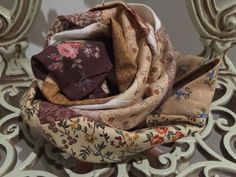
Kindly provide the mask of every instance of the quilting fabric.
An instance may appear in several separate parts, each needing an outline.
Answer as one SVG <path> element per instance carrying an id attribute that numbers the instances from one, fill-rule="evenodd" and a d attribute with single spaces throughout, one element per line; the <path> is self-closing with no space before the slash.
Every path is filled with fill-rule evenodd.
<path id="1" fill-rule="evenodd" d="M 209 108 L 214 95 L 216 81 L 220 63 L 220 59 L 213 59 L 207 62 L 201 57 L 190 55 L 185 55 L 174 51 L 168 36 L 159 19 L 149 7 L 141 4 L 128 4 L 118 1 L 99 5 L 83 13 L 64 16 L 59 16 L 52 25 L 45 41 L 45 48 L 66 41 L 74 41 L 101 38 L 107 38 L 112 40 L 113 57 L 111 61 L 113 68 L 106 82 L 111 82 L 118 90 L 117 94 L 101 98 L 79 100 L 71 100 L 64 95 L 57 80 L 49 75 L 44 79 L 43 83 L 38 85 L 37 81 L 33 82 L 28 90 L 21 99 L 21 115 L 24 121 L 28 123 L 33 131 L 37 131 L 54 145 L 67 152 L 76 158 L 84 161 L 98 163 L 111 163 L 126 160 L 138 153 L 163 143 L 173 142 L 181 138 L 200 132 L 204 129 L 209 113 Z"/>
<path id="2" fill-rule="evenodd" d="M 55 79 L 59 86 L 61 91 L 68 99 L 73 100 L 77 100 L 85 97 L 89 95 L 93 95 L 93 97 L 105 97 L 106 93 L 99 87 L 104 81 L 108 73 L 112 68 L 112 64 L 106 51 L 105 45 L 101 42 L 95 41 L 64 41 L 57 44 L 51 45 L 47 47 L 40 53 L 32 57 L 31 61 L 34 74 L 38 79 L 45 80 L 48 75 Z"/>

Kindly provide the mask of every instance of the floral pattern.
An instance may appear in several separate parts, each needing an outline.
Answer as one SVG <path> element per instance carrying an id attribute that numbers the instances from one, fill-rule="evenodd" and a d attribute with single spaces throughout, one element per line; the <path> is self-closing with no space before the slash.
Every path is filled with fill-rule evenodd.
<path id="1" fill-rule="evenodd" d="M 81 79 L 76 83 L 75 82 L 75 86 L 81 89 L 82 89 L 85 93 L 86 89 L 91 89 L 91 88 L 96 81 L 92 80 L 94 79 L 88 78 L 87 77 L 85 71 L 85 69 L 84 69 L 79 72 L 80 74 Z"/>
<path id="2" fill-rule="evenodd" d="M 215 70 L 210 70 L 212 71 L 208 72 L 206 76 L 208 77 L 206 78 L 208 79 L 204 80 L 204 84 L 205 84 L 210 87 L 214 85 L 215 84 L 215 80 L 216 72 Z"/>
<path id="3" fill-rule="evenodd" d="M 168 128 L 166 127 L 159 127 L 155 129 L 159 134 L 166 134 L 168 130 Z"/>
<path id="4" fill-rule="evenodd" d="M 66 107 L 49 103 L 50 102 L 42 101 L 41 103 L 40 101 L 39 118 L 40 122 L 43 124 L 53 122 L 58 120 L 62 120 L 71 118 L 79 115 L 69 109 L 66 108 Z"/>
<path id="5" fill-rule="evenodd" d="M 80 42 L 64 42 L 66 43 L 61 43 L 57 45 L 57 47 L 58 51 L 61 56 L 66 57 L 71 59 L 75 59 L 77 57 L 81 44 Z"/>
<path id="6" fill-rule="evenodd" d="M 175 100 L 179 101 L 183 98 L 185 100 L 189 99 L 191 94 L 192 94 L 192 90 L 188 87 L 183 88 L 185 89 L 180 89 L 175 92 L 175 97 L 176 95 Z"/>
<path id="7" fill-rule="evenodd" d="M 53 60 L 53 63 L 48 66 L 48 69 L 52 71 L 54 70 L 58 70 L 59 72 L 63 72 L 63 65 L 62 63 L 63 57 L 59 55 L 57 55 L 54 53 L 49 55 L 48 54 L 48 58 L 52 58 L 50 59 Z"/>
<path id="8" fill-rule="evenodd" d="M 160 144 L 164 142 L 164 138 L 159 135 L 156 135 L 151 139 L 150 144 L 153 145 Z"/>
<path id="9" fill-rule="evenodd" d="M 198 112 L 198 116 L 197 117 L 202 119 L 206 119 L 208 116 L 207 110 L 204 108 L 203 108 Z"/>
<path id="10" fill-rule="evenodd" d="M 181 77 L 185 75 L 188 71 L 190 69 L 190 65 L 188 64 L 183 64 L 179 66 L 177 70 L 177 76 Z"/>
<path id="11" fill-rule="evenodd" d="M 35 76 L 37 78 L 44 81 L 44 83 L 47 82 L 46 78 L 50 78 L 55 82 L 59 89 L 59 92 L 69 100 L 72 101 L 76 101 L 84 99 L 89 97 L 92 92 L 95 99 L 108 96 L 102 89 L 101 87 L 106 78 L 113 66 L 109 56 L 104 42 L 100 41 L 93 41 L 89 40 L 87 41 L 65 41 L 59 42 L 49 46 L 39 53 L 33 56 L 31 61 L 32 65 L 32 69 Z M 44 92 L 45 97 L 49 96 Z"/>
<path id="12" fill-rule="evenodd" d="M 85 45 L 81 47 L 81 48 L 83 52 L 88 58 L 93 57 L 98 59 L 99 57 L 100 59 L 100 49 L 96 46 L 90 45 L 92 44 L 86 44 L 85 42 Z"/>
<path id="13" fill-rule="evenodd" d="M 72 41 L 67 41 L 57 44 L 56 45 L 56 46 L 58 53 L 52 53 L 46 57 L 48 57 L 48 59 L 53 60 L 53 64 L 52 62 L 48 67 L 48 69 L 52 71 L 54 70 L 58 70 L 59 72 L 63 72 L 63 60 L 67 59 L 71 59 L 72 62 L 73 60 L 73 64 L 71 66 L 71 68 L 83 69 L 82 60 L 83 59 L 78 58 L 79 51 L 86 55 L 87 58 L 93 57 L 99 59 L 100 57 L 100 51 L 99 47 L 96 46 L 89 43 L 84 42 Z"/>
<path id="14" fill-rule="evenodd" d="M 44 122 L 44 124 L 37 122 L 38 126 L 42 128 L 46 138 L 53 144 L 68 153 L 81 160 L 89 162 L 106 163 L 117 162 L 122 161 L 138 153 L 148 149 L 158 144 L 176 141 L 176 140 L 199 131 L 203 128 L 187 124 L 180 124 L 163 126 L 151 127 L 134 131 L 124 131 L 109 127 L 97 122 L 79 115 L 72 116 L 70 113 L 64 112 L 64 107 L 54 108 L 54 114 L 49 105 L 47 110 L 42 110 L 42 102 L 38 101 L 34 102 L 34 96 L 36 93 L 36 84 L 33 83 L 21 104 L 22 110 L 22 118 L 30 125 L 35 125 L 40 115 L 38 111 L 47 112 L 48 116 L 57 115 L 58 120 L 54 119 L 54 121 Z M 63 115 L 63 118 L 68 117 L 68 119 L 61 120 L 59 115 Z M 30 108 L 35 108 L 34 111 L 25 111 Z"/>
<path id="15" fill-rule="evenodd" d="M 61 121 L 57 122 L 57 124 L 54 122 L 49 123 L 48 128 L 50 130 L 54 133 L 58 133 L 59 131 L 62 145 L 61 149 L 68 149 L 69 147 L 70 146 L 76 143 L 77 142 L 77 138 L 79 138 L 78 134 L 77 133 L 76 135 L 74 131 L 74 137 L 73 138 L 70 134 L 70 131 L 68 131 L 69 124 L 68 126 L 65 121 Z M 52 138 L 53 137 L 49 135 L 51 134 L 46 134 L 47 137 L 50 137 L 51 140 Z M 54 141 L 53 141 L 54 143 L 56 142 Z"/>
<path id="16" fill-rule="evenodd" d="M 175 141 L 183 137 L 184 137 L 184 135 L 181 131 L 177 131 L 173 136 L 173 134 L 169 136 L 171 136 L 171 141 Z"/>

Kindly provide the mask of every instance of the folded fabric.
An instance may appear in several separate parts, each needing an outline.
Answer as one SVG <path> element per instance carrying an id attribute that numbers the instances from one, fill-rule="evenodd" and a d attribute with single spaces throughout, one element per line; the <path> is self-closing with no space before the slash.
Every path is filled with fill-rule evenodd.
<path id="1" fill-rule="evenodd" d="M 21 101 L 22 110 L 21 114 L 25 122 L 27 122 L 33 130 L 42 135 L 53 144 L 63 150 L 69 153 L 73 156 L 84 161 L 96 163 L 109 163 L 122 161 L 128 159 L 137 153 L 148 149 L 158 144 L 173 142 L 186 136 L 191 135 L 202 130 L 208 117 L 209 105 L 213 95 L 214 86 L 219 64 L 219 60 L 215 60 L 203 66 L 205 71 L 199 75 L 195 75 L 195 71 L 199 71 L 201 67 L 202 58 L 189 55 L 177 55 L 177 62 L 178 69 L 177 76 L 177 80 L 182 77 L 185 78 L 191 77 L 196 78 L 192 81 L 187 83 L 173 93 L 161 107 L 161 109 L 157 109 L 150 114 L 146 119 L 145 128 L 141 128 L 133 131 L 125 131 L 107 126 L 100 120 L 83 116 L 69 109 L 65 106 L 58 105 L 45 101 L 38 97 L 40 91 L 36 82 L 33 82 L 28 91 L 26 92 Z M 200 87 L 193 86 L 200 83 Z M 177 105 L 180 109 L 175 109 Z M 120 117 L 116 116 L 113 120 Z M 168 108 L 170 112 L 166 112 Z M 189 88 L 190 89 L 183 89 L 181 88 Z"/>
<path id="2" fill-rule="evenodd" d="M 85 27 L 81 28 L 81 23 L 78 23 L 73 26 L 78 25 L 76 30 L 67 31 L 63 31 L 55 34 L 51 31 L 50 33 L 55 35 L 48 36 L 48 41 L 47 43 L 52 44 L 56 42 L 60 42 L 62 40 L 75 40 L 84 39 L 84 35 L 89 38 L 108 37 L 112 37 L 113 46 L 114 64 L 114 69 L 112 73 L 110 73 L 109 78 L 113 85 L 117 85 L 120 93 L 124 92 L 124 95 L 120 101 L 119 95 L 114 96 L 109 98 L 92 100 L 81 101 L 75 101 L 65 100 L 63 96 L 58 89 L 53 89 L 53 93 L 48 92 L 46 87 L 43 87 L 46 85 L 51 88 L 55 88 L 55 84 L 47 82 L 42 86 L 42 91 L 47 94 L 45 96 L 50 99 L 50 101 L 57 104 L 66 105 L 76 105 L 97 104 L 93 106 L 79 106 L 80 109 L 92 108 L 96 107 L 96 109 L 102 109 L 115 108 L 112 106 L 108 106 L 111 104 L 106 102 L 112 99 L 111 103 L 114 103 L 116 107 L 122 107 L 128 105 L 132 100 L 134 94 L 127 94 L 126 90 L 130 87 L 135 89 L 132 93 L 139 89 L 137 97 L 141 97 L 143 88 L 139 84 L 139 88 L 135 88 L 136 86 L 135 80 L 138 76 L 141 81 L 147 76 L 151 58 L 151 52 L 146 43 L 146 38 L 143 34 L 143 30 L 139 30 L 135 24 L 135 21 L 132 19 L 127 19 L 127 16 L 125 15 L 126 11 L 121 8 L 118 13 L 120 12 L 121 18 L 113 18 L 110 20 L 89 24 L 87 22 Z M 73 20 L 72 16 L 66 16 L 63 20 L 67 19 L 71 24 Z M 138 73 L 136 78 L 137 68 L 140 67 L 141 69 L 140 71 L 147 74 Z M 145 54 L 150 58 L 149 61 L 145 61 Z M 106 103 L 106 105 L 96 105 L 99 104 L 103 104 Z M 112 29 L 110 33 L 108 29 Z M 62 25 L 64 22 L 61 22 Z M 53 29 L 56 27 L 52 27 Z"/>
<path id="3" fill-rule="evenodd" d="M 108 72 L 112 69 L 112 64 L 110 60 L 104 44 L 102 42 L 94 41 L 66 41 L 51 45 L 47 47 L 41 52 L 38 54 L 33 56 L 31 60 L 32 64 L 32 69 L 35 75 L 38 79 L 45 80 L 49 74 L 58 84 L 61 91 L 68 99 L 73 100 L 77 100 L 93 95 L 93 97 L 104 97 L 108 95 L 100 87 L 104 81 L 107 76 Z"/>
<path id="4" fill-rule="evenodd" d="M 102 88 L 104 92 L 108 94 L 107 95 L 106 97 L 99 98 L 95 96 L 92 99 L 91 97 L 86 99 L 80 100 L 74 100 L 74 101 L 69 99 L 64 95 L 62 94 L 60 89 L 58 85 L 52 77 L 48 76 L 47 76 L 45 80 L 40 85 L 40 89 L 45 98 L 52 103 L 60 105 L 79 105 L 96 104 L 100 104 L 106 102 L 107 102 L 113 98 L 115 97 L 113 96 L 107 96 L 111 94 L 111 91 L 107 88 L 107 84 L 105 80 L 101 86 L 101 90 Z M 88 95 L 91 96 L 92 94 Z"/>
<path id="5" fill-rule="evenodd" d="M 106 100 L 102 98 L 96 103 L 72 102 L 65 99 L 61 102 L 55 99 L 55 95 L 59 96 L 60 88 L 52 78 L 48 77 L 44 83 L 44 92 L 53 87 L 48 100 L 42 97 L 35 81 L 21 99 L 21 113 L 23 120 L 29 124 L 33 131 L 37 131 L 56 146 L 81 160 L 98 163 L 105 163 L 118 162 L 129 158 L 138 153 L 153 147 L 158 144 L 176 141 L 176 140 L 200 131 L 204 128 L 208 115 L 210 104 L 214 94 L 216 81 L 220 63 L 220 59 L 213 59 L 207 63 L 203 62 L 203 58 L 190 55 L 184 55 L 174 51 L 167 35 L 157 16 L 149 7 L 139 4 L 128 5 L 119 1 L 99 5 L 80 15 L 60 16 L 52 26 L 45 43 L 53 45 L 62 41 L 81 40 L 83 36 L 90 36 L 89 31 L 93 31 L 95 36 L 99 34 L 113 38 L 114 68 L 115 77 L 109 80 L 117 83 L 120 93 Z M 63 24 L 69 24 L 74 28 L 69 28 Z M 60 94 L 61 99 L 64 94 Z M 96 17 L 97 21 L 92 20 Z"/>

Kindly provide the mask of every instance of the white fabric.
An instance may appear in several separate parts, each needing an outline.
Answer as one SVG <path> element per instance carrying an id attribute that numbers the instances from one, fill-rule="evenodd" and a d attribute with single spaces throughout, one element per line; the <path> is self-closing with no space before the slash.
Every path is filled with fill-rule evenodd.
<path id="1" fill-rule="evenodd" d="M 129 5 L 133 8 L 140 14 L 141 14 L 141 16 L 144 20 L 144 21 L 149 23 L 153 26 L 154 30 L 154 31 L 158 31 L 159 30 L 161 26 L 161 22 L 160 20 L 155 13 L 151 8 L 143 4 L 135 3 L 130 3 Z"/>
<path id="2" fill-rule="evenodd" d="M 110 35 L 109 28 L 108 26 L 101 23 L 102 22 L 98 22 L 90 25 L 81 29 L 71 30 L 60 32 L 53 35 L 49 41 L 49 45 L 51 45 L 56 42 L 67 40 L 76 40 L 80 39 L 81 40 L 89 38 L 104 37 L 109 37 Z"/>

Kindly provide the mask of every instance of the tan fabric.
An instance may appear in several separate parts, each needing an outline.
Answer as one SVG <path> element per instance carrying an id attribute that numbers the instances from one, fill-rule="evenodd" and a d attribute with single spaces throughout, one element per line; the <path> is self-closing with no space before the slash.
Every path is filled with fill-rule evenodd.
<path id="1" fill-rule="evenodd" d="M 117 79 L 117 82 L 120 92 L 122 92 L 128 89 L 128 88 L 134 80 L 137 69 L 136 59 L 137 53 L 137 45 L 133 46 L 132 47 L 130 38 L 134 39 L 131 41 L 134 41 L 135 37 L 134 29 L 133 29 L 130 24 L 129 29 L 124 32 L 122 28 L 119 23 L 115 20 L 111 18 L 112 37 L 114 53 L 115 67 L 115 71 Z M 124 34 L 130 37 L 126 40 L 123 35 Z"/>
<path id="2" fill-rule="evenodd" d="M 177 75 L 176 80 L 174 84 L 173 90 L 170 97 L 164 102 L 162 106 L 154 111 L 151 115 L 147 117 L 146 121 L 153 126 L 162 125 L 167 123 L 171 121 L 177 122 L 188 122 L 197 126 L 204 126 L 205 121 L 208 116 L 209 108 L 214 95 L 216 76 L 217 78 L 220 62 L 219 58 L 209 63 L 202 64 L 203 59 L 199 57 L 190 55 L 177 55 L 177 64 L 178 68 L 177 73 L 182 73 Z"/>

